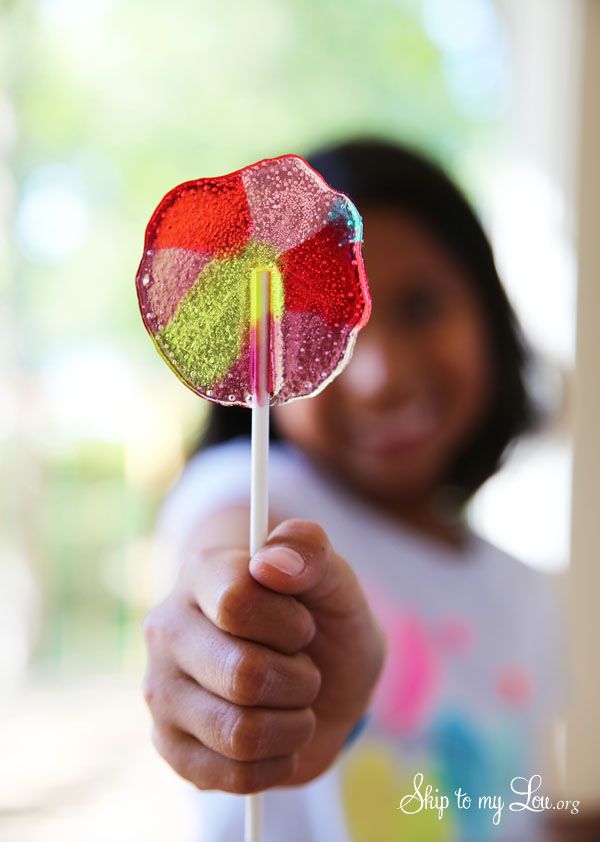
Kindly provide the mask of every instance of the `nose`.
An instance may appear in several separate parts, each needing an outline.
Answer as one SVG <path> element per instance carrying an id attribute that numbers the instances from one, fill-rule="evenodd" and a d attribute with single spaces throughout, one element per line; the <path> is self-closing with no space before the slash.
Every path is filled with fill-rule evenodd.
<path id="1" fill-rule="evenodd" d="M 391 337 L 380 331 L 370 331 L 367 326 L 358 337 L 353 356 L 339 379 L 340 387 L 344 388 L 351 399 L 376 408 L 384 408 L 410 396 L 416 387 L 417 374 L 415 361 L 410 349 L 398 341 L 398 337 Z"/>

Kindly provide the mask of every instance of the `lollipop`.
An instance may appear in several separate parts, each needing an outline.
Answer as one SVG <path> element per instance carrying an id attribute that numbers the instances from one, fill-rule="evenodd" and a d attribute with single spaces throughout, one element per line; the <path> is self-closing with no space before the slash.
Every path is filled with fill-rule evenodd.
<path id="1" fill-rule="evenodd" d="M 341 370 L 352 350 L 356 334 L 369 317 L 370 303 L 360 249 L 363 228 L 356 208 L 345 195 L 333 190 L 301 157 L 290 155 L 262 161 L 226 176 L 187 182 L 169 192 L 153 214 L 147 229 L 144 254 L 136 280 L 143 320 L 159 351 L 178 376 L 196 393 L 219 403 L 249 405 L 257 398 L 252 354 L 260 310 L 256 288 L 259 272 L 269 272 L 267 397 L 271 406 L 317 393 Z"/>
<path id="2" fill-rule="evenodd" d="M 135 280 L 143 321 L 158 350 L 175 373 L 195 393 L 219 404 L 249 406 L 252 410 L 250 549 L 252 556 L 264 545 L 268 532 L 268 477 L 269 407 L 316 394 L 341 372 L 352 352 L 356 336 L 370 315 L 370 300 L 361 253 L 362 225 L 358 212 L 348 197 L 332 188 L 299 156 L 288 155 L 267 159 L 224 176 L 187 182 L 174 188 L 162 200 L 147 225 L 144 254 Z M 247 797 L 246 842 L 258 842 L 260 827 L 257 795 Z"/>

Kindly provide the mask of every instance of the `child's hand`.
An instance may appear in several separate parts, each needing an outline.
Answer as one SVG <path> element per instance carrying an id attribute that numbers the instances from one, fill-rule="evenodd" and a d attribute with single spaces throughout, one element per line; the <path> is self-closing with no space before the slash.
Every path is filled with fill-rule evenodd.
<path id="1" fill-rule="evenodd" d="M 247 550 L 224 547 L 199 550 L 188 559 L 171 594 L 147 616 L 144 627 L 149 657 L 144 693 L 154 719 L 154 742 L 158 751 L 178 773 L 202 789 L 217 789 L 244 794 L 280 785 L 294 785 L 307 782 L 328 768 L 364 712 L 384 661 L 384 641 L 352 569 L 332 548 L 322 528 L 308 521 L 289 520 L 280 524 L 271 534 L 265 548 L 249 562 Z"/>

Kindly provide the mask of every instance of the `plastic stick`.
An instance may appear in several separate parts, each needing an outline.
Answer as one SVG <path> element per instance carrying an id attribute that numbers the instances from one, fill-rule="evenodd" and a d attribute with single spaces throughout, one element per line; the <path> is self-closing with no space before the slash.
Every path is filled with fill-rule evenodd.
<path id="1" fill-rule="evenodd" d="M 268 465 L 269 443 L 269 399 L 267 386 L 269 350 L 269 323 L 270 271 L 256 271 L 253 276 L 251 290 L 251 310 L 254 318 L 255 330 L 252 349 L 254 381 L 252 412 L 251 459 L 250 549 L 250 554 L 254 555 L 265 544 L 268 534 Z M 248 795 L 245 801 L 245 842 L 260 842 L 261 828 L 261 804 L 260 795 Z"/>

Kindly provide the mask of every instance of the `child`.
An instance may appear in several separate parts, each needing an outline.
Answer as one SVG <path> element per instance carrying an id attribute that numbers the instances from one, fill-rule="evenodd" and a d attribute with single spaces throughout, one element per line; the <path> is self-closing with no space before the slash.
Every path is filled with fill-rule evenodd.
<path id="1" fill-rule="evenodd" d="M 176 584 L 167 599 L 151 612 L 145 624 L 149 658 L 144 692 L 155 721 L 154 744 L 174 769 L 201 789 L 222 791 L 200 794 L 203 842 L 242 839 L 243 800 L 233 794 L 265 790 L 263 842 L 407 842 L 411 840 L 536 840 L 541 815 L 508 804 L 525 801 L 529 778 L 542 772 L 538 757 L 540 725 L 553 706 L 553 613 L 547 579 L 474 535 L 463 520 L 464 505 L 486 479 L 496 471 L 510 442 L 533 426 L 534 413 L 523 383 L 527 354 L 497 274 L 488 240 L 466 200 L 436 166 L 407 150 L 384 142 L 344 143 L 309 159 L 332 186 L 349 194 L 363 214 L 366 265 L 373 301 L 372 315 L 344 372 L 319 396 L 274 409 L 270 473 L 272 532 L 266 548 L 248 562 L 249 411 L 213 406 L 205 443 L 164 505 L 160 529 L 181 564 Z"/>

